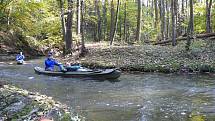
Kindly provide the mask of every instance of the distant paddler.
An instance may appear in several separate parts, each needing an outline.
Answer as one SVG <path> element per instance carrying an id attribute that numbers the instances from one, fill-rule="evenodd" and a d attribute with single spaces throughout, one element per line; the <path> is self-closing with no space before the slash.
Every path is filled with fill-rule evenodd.
<path id="1" fill-rule="evenodd" d="M 24 62 L 25 57 L 21 51 L 16 57 L 17 64 L 23 64 Z"/>

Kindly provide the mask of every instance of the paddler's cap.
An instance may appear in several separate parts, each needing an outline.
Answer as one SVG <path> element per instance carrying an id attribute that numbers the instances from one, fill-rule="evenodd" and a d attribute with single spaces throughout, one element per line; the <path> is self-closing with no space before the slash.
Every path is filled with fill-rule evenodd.
<path id="1" fill-rule="evenodd" d="M 49 57 L 53 55 L 52 51 L 51 53 L 50 51 L 48 54 Z"/>

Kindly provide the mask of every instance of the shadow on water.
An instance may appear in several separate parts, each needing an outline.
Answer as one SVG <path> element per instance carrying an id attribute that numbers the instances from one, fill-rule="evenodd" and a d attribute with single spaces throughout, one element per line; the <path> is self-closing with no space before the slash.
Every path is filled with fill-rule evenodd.
<path id="1" fill-rule="evenodd" d="M 109 79 L 92 79 L 97 82 L 102 82 L 107 81 L 111 83 L 114 83 L 122 81 L 119 79 L 111 79 L 113 80 Z M 91 80 L 90 78 L 89 80 Z"/>
<path id="2" fill-rule="evenodd" d="M 116 80 L 100 80 L 71 78 L 51 77 L 43 75 L 38 75 L 34 73 L 33 67 L 43 65 L 43 59 L 29 60 L 25 65 L 20 65 L 8 64 L 11 62 L 4 63 L 0 63 L 0 79 L 8 82 L 30 91 L 36 91 L 51 96 L 55 99 L 72 107 L 81 115 L 85 116 L 88 121 L 162 121 L 215 121 L 215 80 L 213 75 L 182 75 L 153 73 L 137 74 L 122 74 L 120 78 Z"/>

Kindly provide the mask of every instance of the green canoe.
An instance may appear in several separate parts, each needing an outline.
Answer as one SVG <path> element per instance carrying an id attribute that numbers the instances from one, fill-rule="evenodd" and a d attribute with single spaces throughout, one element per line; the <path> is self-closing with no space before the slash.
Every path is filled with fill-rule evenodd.
<path id="1" fill-rule="evenodd" d="M 80 77 L 89 78 L 106 79 L 116 79 L 120 77 L 121 73 L 118 69 L 112 69 L 96 70 L 97 71 L 89 70 L 89 69 L 86 71 L 71 71 L 67 72 L 53 71 L 45 71 L 45 69 L 40 67 L 34 67 L 34 69 L 37 74 L 41 74 L 45 75 L 54 76 L 71 77 L 79 78 Z"/>

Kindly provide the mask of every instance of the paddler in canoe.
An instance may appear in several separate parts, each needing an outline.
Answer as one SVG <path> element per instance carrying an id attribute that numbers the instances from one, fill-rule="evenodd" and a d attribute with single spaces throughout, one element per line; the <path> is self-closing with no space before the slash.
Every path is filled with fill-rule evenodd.
<path id="1" fill-rule="evenodd" d="M 67 71 L 66 68 L 64 68 L 63 64 L 60 63 L 56 61 L 53 57 L 53 53 L 51 52 L 49 52 L 45 61 L 45 70 L 48 71 L 54 71 L 54 66 L 58 66 L 60 71 L 65 72 Z"/>
<path id="2" fill-rule="evenodd" d="M 66 66 L 56 61 L 53 57 L 52 53 L 49 53 L 46 60 L 45 61 L 45 68 L 38 67 L 34 67 L 35 72 L 38 74 L 42 74 L 51 76 L 55 76 L 72 77 L 81 77 L 88 78 L 105 79 L 116 79 L 120 77 L 121 73 L 118 69 L 91 69 L 83 67 L 79 64 L 66 64 Z M 54 66 L 58 66 L 59 67 L 59 71 L 55 71 Z"/>
<path id="3" fill-rule="evenodd" d="M 17 64 L 23 64 L 25 57 L 21 51 L 16 57 L 16 60 Z"/>
<path id="4" fill-rule="evenodd" d="M 47 57 L 45 61 L 45 71 L 54 71 L 54 66 L 58 66 L 59 67 L 59 71 L 65 72 L 70 71 L 76 71 L 81 68 L 80 64 L 74 64 L 70 65 L 72 64 L 67 64 L 67 66 L 65 66 L 57 61 L 53 58 L 53 53 L 51 52 L 49 52 Z"/>

